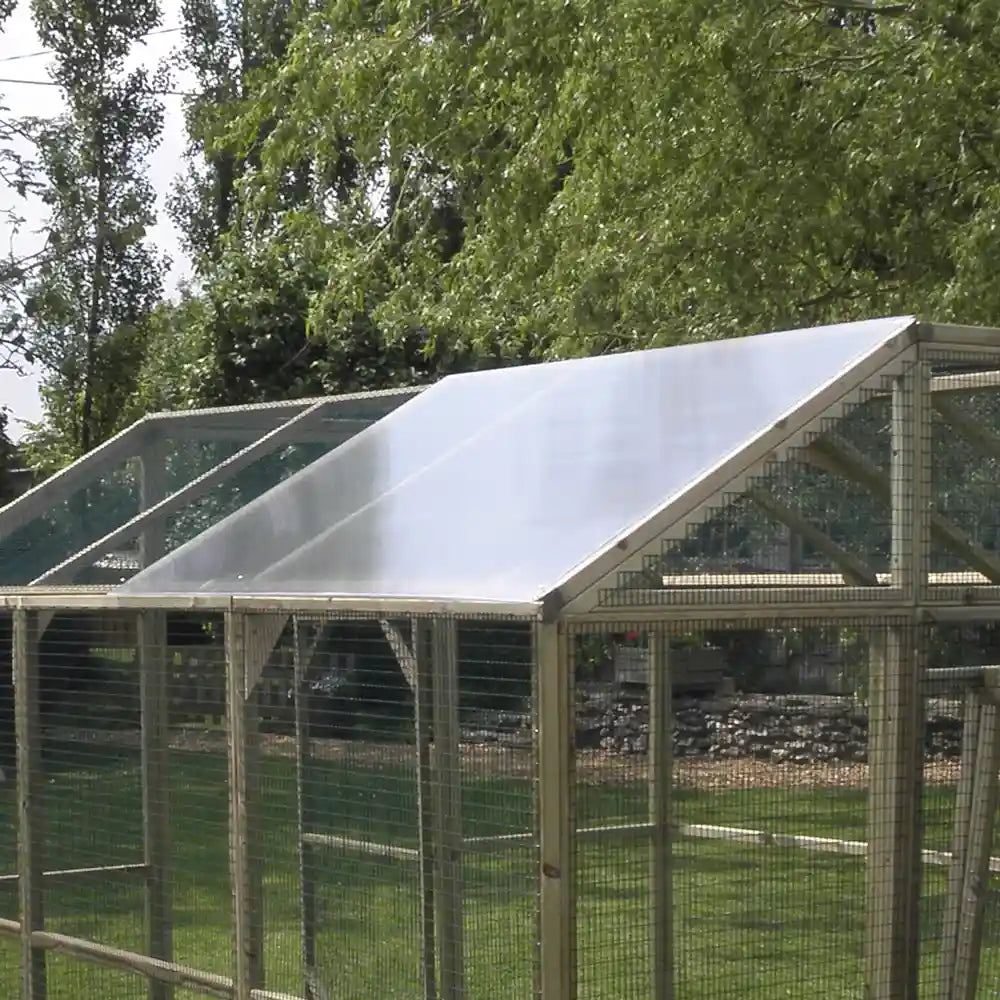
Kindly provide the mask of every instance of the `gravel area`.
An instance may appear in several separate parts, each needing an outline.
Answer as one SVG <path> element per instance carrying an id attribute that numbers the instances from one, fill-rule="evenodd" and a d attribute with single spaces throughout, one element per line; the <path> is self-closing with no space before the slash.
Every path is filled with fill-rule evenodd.
<path id="1" fill-rule="evenodd" d="M 830 747 L 862 749 L 861 734 L 867 728 L 858 720 L 856 706 L 828 705 L 817 713 L 814 706 L 773 702 L 755 706 L 734 698 L 731 703 L 702 703 L 695 718 L 692 705 L 677 708 L 674 775 L 678 787 L 709 789 L 767 788 L 867 788 L 870 770 L 865 760 L 839 758 L 828 752 Z M 613 706 L 614 714 L 602 721 L 598 745 L 577 747 L 576 780 L 581 783 L 643 781 L 646 776 L 643 712 L 634 706 Z M 501 729 L 467 729 L 461 748 L 462 771 L 471 776 L 476 773 L 528 777 L 534 774 L 534 755 L 520 719 L 512 716 Z M 326 739 L 312 741 L 312 751 L 316 758 L 354 763 L 365 769 L 414 763 L 412 745 Z M 957 740 L 950 716 L 932 716 L 946 721 L 928 731 L 947 733 L 947 738 L 930 735 L 923 779 L 929 784 L 954 783 L 958 778 Z M 139 748 L 139 734 L 135 731 L 57 729 L 48 734 L 64 745 L 68 743 Z M 226 734 L 219 729 L 174 729 L 169 744 L 174 751 L 225 754 Z M 260 738 L 265 756 L 291 758 L 296 754 L 293 736 L 266 734 Z M 773 753 L 788 748 L 780 739 L 820 749 L 810 757 L 797 746 L 792 756 Z M 846 743 L 831 738 L 849 725 L 860 731 Z M 591 730 L 584 730 L 581 743 L 596 742 Z M 768 754 L 754 747 L 767 747 Z"/>

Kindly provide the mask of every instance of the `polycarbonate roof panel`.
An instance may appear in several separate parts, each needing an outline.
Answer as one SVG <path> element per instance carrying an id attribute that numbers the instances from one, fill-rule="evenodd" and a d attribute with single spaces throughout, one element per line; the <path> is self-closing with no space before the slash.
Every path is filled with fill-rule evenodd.
<path id="1" fill-rule="evenodd" d="M 348 442 L 129 581 L 117 592 L 141 597 L 185 594 L 372 597 L 511 602 L 539 601 L 569 574 L 763 432 L 912 323 L 911 318 L 896 318 L 446 377 Z"/>

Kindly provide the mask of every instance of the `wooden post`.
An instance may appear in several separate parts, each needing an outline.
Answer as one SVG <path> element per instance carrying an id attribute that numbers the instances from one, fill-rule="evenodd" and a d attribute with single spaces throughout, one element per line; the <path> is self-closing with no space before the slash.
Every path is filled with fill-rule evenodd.
<path id="1" fill-rule="evenodd" d="M 147 951 L 152 958 L 172 962 L 172 905 L 169 875 L 170 844 L 169 801 L 169 690 L 166 659 L 167 637 L 166 614 L 161 611 L 143 611 L 137 621 L 137 665 L 139 670 L 144 858 L 148 873 L 145 897 Z M 140 467 L 140 511 L 145 511 L 159 502 L 167 493 L 166 449 L 164 435 L 157 431 L 143 449 Z M 165 518 L 147 523 L 139 538 L 139 564 L 143 569 L 161 558 L 166 549 Z M 175 992 L 168 983 L 149 980 L 147 1000 L 171 1000 Z"/>
<path id="2" fill-rule="evenodd" d="M 21 1000 L 45 1000 L 47 993 L 45 951 L 32 944 L 32 932 L 44 930 L 43 896 L 44 846 L 44 780 L 41 747 L 42 732 L 40 722 L 38 674 L 38 622 L 36 616 L 18 608 L 14 613 L 13 630 L 13 675 L 15 706 L 15 727 L 17 744 L 18 864 L 20 919 L 20 970 Z"/>
<path id="3" fill-rule="evenodd" d="M 649 707 L 650 716 L 649 737 L 649 817 L 651 829 L 652 959 L 652 1000 L 673 1000 L 672 863 L 672 840 L 671 836 L 673 739 L 669 636 L 663 629 L 649 633 L 650 658 Z"/>
<path id="4" fill-rule="evenodd" d="M 437 1000 L 436 926 L 437 899 L 436 878 L 435 795 L 431 743 L 434 715 L 432 650 L 434 642 L 433 631 L 424 620 L 415 616 L 411 620 L 409 644 L 399 628 L 386 618 L 380 621 L 381 628 L 414 695 L 414 725 L 417 771 L 417 793 L 419 820 L 418 847 L 422 920 L 421 949 L 421 971 L 422 987 L 425 1000 Z"/>
<path id="5" fill-rule="evenodd" d="M 147 946 L 150 957 L 168 962 L 173 960 L 172 933 L 172 904 L 169 872 L 170 852 L 170 821 L 168 764 L 169 746 L 169 706 L 166 661 L 166 620 L 163 611 L 144 611 L 139 616 L 137 633 L 140 689 L 142 790 L 144 841 L 144 858 L 147 869 L 145 901 Z M 170 1000 L 175 993 L 168 983 L 151 980 L 148 986 L 148 1000 Z"/>
<path id="6" fill-rule="evenodd" d="M 415 662 L 414 707 L 415 736 L 418 776 L 417 796 L 419 819 L 420 890 L 421 898 L 422 926 L 421 952 L 422 982 L 424 1000 L 437 1000 L 437 984 L 435 914 L 435 828 L 431 742 L 433 723 L 433 672 L 431 658 L 431 632 L 425 620 L 413 617 L 411 628 L 411 642 Z"/>
<path id="7" fill-rule="evenodd" d="M 922 710 L 920 682 L 926 663 L 926 631 L 918 622 L 926 591 L 930 549 L 930 434 L 929 369 L 915 349 L 907 369 L 894 383 L 892 397 L 891 505 L 892 509 L 892 584 L 914 611 L 910 621 L 893 623 L 878 631 L 872 646 L 869 753 L 870 781 L 866 955 L 868 1000 L 916 1000 L 919 966 L 919 901 L 922 872 L 921 856 Z"/>
<path id="8" fill-rule="evenodd" d="M 434 744 L 433 763 L 433 779 L 436 857 L 434 895 L 436 907 L 436 934 L 438 949 L 438 978 L 441 1000 L 462 1000 L 464 992 L 462 873 L 461 778 L 459 747 L 459 700 L 457 658 L 457 627 L 454 618 L 436 618 L 433 623 L 433 683 L 432 687 Z"/>
<path id="9" fill-rule="evenodd" d="M 867 979 L 869 1000 L 915 1000 L 917 987 L 919 934 L 918 909 L 922 871 L 920 815 L 920 736 L 922 708 L 918 683 L 918 644 L 921 631 L 909 625 L 892 625 L 880 632 L 874 642 L 870 678 L 870 791 L 867 884 Z"/>
<path id="10" fill-rule="evenodd" d="M 313 847 L 303 835 L 313 831 L 315 804 L 310 763 L 311 749 L 311 709 L 308 670 L 310 657 L 299 618 L 293 617 L 297 801 L 297 816 L 300 878 L 300 931 L 304 978 L 304 993 L 307 1000 L 320 1000 L 317 978 L 316 933 L 316 897 L 315 893 L 316 865 Z"/>
<path id="11" fill-rule="evenodd" d="M 227 712 L 230 807 L 230 858 L 234 915 L 235 979 L 235 1000 L 251 1000 L 251 990 L 263 986 L 262 883 L 259 858 L 254 855 L 254 847 L 258 845 L 258 799 L 259 763 L 256 705 L 256 687 L 247 692 L 246 615 L 227 611 L 225 620 L 227 655 Z"/>
<path id="12" fill-rule="evenodd" d="M 540 864 L 540 1000 L 572 1000 L 575 994 L 573 905 L 574 897 L 571 814 L 570 807 L 573 755 L 572 676 L 564 625 L 542 624 L 536 630 L 537 718 L 539 777 Z"/>
<path id="13" fill-rule="evenodd" d="M 942 923 L 941 957 L 939 971 L 939 995 L 942 1000 L 952 1000 L 961 913 L 961 902 L 967 861 L 979 732 L 980 700 L 976 691 L 969 689 L 965 696 L 960 769 L 956 792 L 948 886 Z"/>

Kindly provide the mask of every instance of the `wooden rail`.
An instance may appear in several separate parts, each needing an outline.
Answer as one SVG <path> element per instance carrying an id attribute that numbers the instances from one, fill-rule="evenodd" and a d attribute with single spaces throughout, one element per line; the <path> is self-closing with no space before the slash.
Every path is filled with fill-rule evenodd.
<path id="1" fill-rule="evenodd" d="M 232 1000 L 236 997 L 235 984 L 231 978 L 174 963 L 151 958 L 138 953 L 106 946 L 80 938 L 52 932 L 35 930 L 30 935 L 32 948 L 69 955 L 96 965 L 121 971 L 223 1000 Z M 250 992 L 251 1000 L 303 1000 L 301 996 L 258 988 Z M 19 939 L 21 935 L 20 922 L 0 918 L 0 935 Z"/>
<path id="2" fill-rule="evenodd" d="M 78 879 L 85 879 L 97 876 L 106 877 L 127 877 L 145 878 L 148 874 L 148 866 L 143 863 L 76 868 L 46 871 L 42 873 L 44 879 L 49 880 L 72 881 Z M 0 875 L 0 885 L 7 884 L 16 884 L 19 878 L 17 873 Z"/>
<path id="3" fill-rule="evenodd" d="M 764 830 L 703 824 L 673 824 L 670 829 L 675 836 L 697 839 L 720 840 L 759 846 L 802 849 L 815 852 L 864 857 L 868 849 L 867 841 L 778 833 Z M 341 848 L 375 856 L 411 860 L 420 858 L 416 849 L 329 834 L 307 833 L 303 839 L 316 847 Z M 576 831 L 577 841 L 641 839 L 649 836 L 653 829 L 651 823 L 627 823 L 585 828 Z M 465 838 L 462 848 L 471 853 L 491 853 L 494 849 L 513 848 L 536 845 L 538 838 L 533 832 Z M 953 859 L 951 852 L 924 849 L 920 854 L 925 865 L 949 866 Z M 1000 857 L 991 857 L 988 864 L 991 872 L 1000 873 Z"/>

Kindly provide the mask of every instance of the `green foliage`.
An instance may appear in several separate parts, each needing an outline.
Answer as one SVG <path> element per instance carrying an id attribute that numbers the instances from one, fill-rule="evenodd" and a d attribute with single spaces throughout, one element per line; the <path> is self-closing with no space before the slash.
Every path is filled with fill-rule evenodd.
<path id="1" fill-rule="evenodd" d="M 8 233 L 7 248 L 0 253 L 0 369 L 19 369 L 24 362 L 31 363 L 32 359 L 21 328 L 19 310 L 21 290 L 25 281 L 46 255 L 48 248 L 28 254 L 16 252 L 12 237 L 20 231 L 25 221 L 17 206 L 35 187 L 34 165 L 25 148 L 31 145 L 31 136 L 22 122 L 11 116 L 0 94 L 0 191 L 3 195 L 0 211 L 0 223 Z M 0 28 L 13 11 L 16 0 L 0 0 Z"/>
<path id="2" fill-rule="evenodd" d="M 14 454 L 14 448 L 7 434 L 8 415 L 5 409 L 0 406 L 0 498 L 7 497 L 9 485 L 8 480 Z M 0 499 L 0 507 L 4 500 Z"/>
<path id="3" fill-rule="evenodd" d="M 135 41 L 158 25 L 160 16 L 156 0 L 76 4 L 58 0 L 33 0 L 32 11 L 41 42 L 56 53 L 52 75 L 63 91 L 69 110 L 55 120 L 33 123 L 45 180 L 41 195 L 50 212 L 49 227 L 55 251 L 42 265 L 30 285 L 24 309 L 31 348 L 46 371 L 43 387 L 46 421 L 30 445 L 34 461 L 51 468 L 85 452 L 118 429 L 131 401 L 145 348 L 148 319 L 161 294 L 163 261 L 143 240 L 153 220 L 154 192 L 142 175 L 145 162 L 160 138 L 163 108 L 153 96 L 165 79 L 143 68 L 127 71 L 124 64 Z"/>
<path id="4" fill-rule="evenodd" d="M 289 169 L 306 159 L 315 163 L 312 208 L 280 223 L 315 248 L 326 282 L 311 304 L 320 334 L 359 306 L 392 337 L 422 325 L 432 336 L 550 355 L 588 353 L 901 311 L 928 311 L 940 318 L 995 319 L 1000 306 L 994 281 L 997 141 L 991 125 L 1000 82 L 996 66 L 1000 29 L 984 4 L 926 4 L 862 18 L 809 2 L 735 7 L 641 1 L 411 3 L 403 0 L 361 5 L 332 1 L 301 22 L 283 66 L 232 133 L 248 149 L 265 137 L 260 170 L 248 177 L 253 225 L 272 226 Z M 358 164 L 358 183 L 348 199 L 337 198 L 323 171 L 342 151 L 347 135 Z"/>

